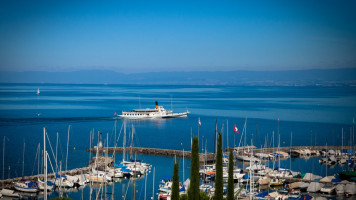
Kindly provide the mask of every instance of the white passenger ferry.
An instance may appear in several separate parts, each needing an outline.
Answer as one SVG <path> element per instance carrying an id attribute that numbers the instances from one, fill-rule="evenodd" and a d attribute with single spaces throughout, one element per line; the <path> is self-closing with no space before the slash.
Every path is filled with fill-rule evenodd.
<path id="1" fill-rule="evenodd" d="M 158 106 L 158 102 L 156 100 L 156 108 L 154 109 L 135 109 L 131 111 L 123 111 L 121 115 L 119 115 L 117 116 L 123 118 L 136 119 L 155 118 L 169 118 L 188 117 L 186 116 L 190 113 L 189 112 L 175 113 L 174 114 L 172 110 L 166 110 L 162 107 L 164 106 Z"/>

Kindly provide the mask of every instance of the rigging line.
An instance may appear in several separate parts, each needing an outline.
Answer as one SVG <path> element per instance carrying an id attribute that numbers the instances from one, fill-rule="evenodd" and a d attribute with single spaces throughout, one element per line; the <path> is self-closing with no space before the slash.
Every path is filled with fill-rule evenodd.
<path id="1" fill-rule="evenodd" d="M 246 119 L 243 130 L 242 131 L 241 138 L 240 136 L 240 141 L 238 147 L 238 152 L 240 147 L 240 146 L 242 139 L 242 138 L 245 132 L 246 135 L 245 131 L 246 123 L 247 120 Z"/>
<path id="2" fill-rule="evenodd" d="M 126 200 L 127 193 L 131 182 L 131 180 L 130 178 L 128 185 L 125 195 L 125 196 L 124 200 Z"/>
<path id="3" fill-rule="evenodd" d="M 115 120 L 114 123 L 110 137 L 110 140 L 108 141 L 112 141 L 112 137 L 114 136 L 115 128 Z M 115 142 L 116 137 L 115 139 L 114 137 L 114 142 Z M 115 145 L 116 144 L 114 144 L 114 145 Z"/>
<path id="4" fill-rule="evenodd" d="M 68 127 L 68 131 L 67 146 L 66 161 L 66 169 L 67 171 L 68 157 L 68 153 L 69 139 L 71 126 L 70 124 Z"/>
<path id="5" fill-rule="evenodd" d="M 115 149 L 114 147 L 114 153 L 113 151 L 112 158 L 116 152 L 116 146 L 119 140 L 120 136 L 122 132 L 123 126 L 123 122 L 120 130 L 119 135 L 116 141 L 115 142 L 115 147 L 114 145 Z"/>
<path id="6" fill-rule="evenodd" d="M 40 144 L 39 142 L 37 149 L 35 158 L 33 166 L 32 175 L 33 177 L 34 171 L 35 167 L 34 169 L 36 162 L 39 149 L 39 144 Z"/>
<path id="7" fill-rule="evenodd" d="M 48 142 L 50 146 L 50 148 L 54 158 L 56 158 L 53 151 L 53 147 L 52 149 L 51 143 L 49 139 L 49 137 L 46 130 L 46 134 Z M 56 164 L 56 168 L 58 168 L 57 162 L 54 164 Z M 58 159 L 54 159 L 56 160 Z"/>
<path id="8" fill-rule="evenodd" d="M 55 172 L 53 166 L 51 162 L 51 160 L 47 152 L 48 159 L 49 161 L 53 172 Z"/>
<path id="9" fill-rule="evenodd" d="M 59 136 L 59 145 L 61 153 L 61 162 L 63 159 L 63 150 L 61 146 L 61 140 Z"/>

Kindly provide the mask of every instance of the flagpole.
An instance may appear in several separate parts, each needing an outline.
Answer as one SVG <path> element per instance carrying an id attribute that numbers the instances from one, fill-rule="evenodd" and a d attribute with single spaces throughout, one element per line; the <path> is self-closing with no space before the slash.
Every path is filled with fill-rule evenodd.
<path id="1" fill-rule="evenodd" d="M 228 138 L 229 140 L 228 133 L 228 119 L 227 122 L 227 126 L 226 124 L 227 128 L 226 126 L 227 132 L 227 149 L 229 149 L 229 142 Z"/>
<path id="2" fill-rule="evenodd" d="M 198 139 L 199 137 L 199 123 L 198 125 Z"/>

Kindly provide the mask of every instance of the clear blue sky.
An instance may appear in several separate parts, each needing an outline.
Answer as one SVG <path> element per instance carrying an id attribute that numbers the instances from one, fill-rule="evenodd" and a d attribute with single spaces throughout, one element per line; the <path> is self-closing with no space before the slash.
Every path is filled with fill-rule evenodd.
<path id="1" fill-rule="evenodd" d="M 356 67 L 356 1 L 301 0 L 295 1 L 182 1 L 172 1 L 168 0 L 158 1 L 145 0 L 141 1 L 31 1 L 1 0 L 0 5 L 0 70 L 15 71 L 41 70 L 46 71 L 69 71 L 87 69 L 109 69 L 125 73 L 159 71 L 226 70 L 248 69 L 253 70 L 278 70 L 320 68 L 345 68 Z"/>

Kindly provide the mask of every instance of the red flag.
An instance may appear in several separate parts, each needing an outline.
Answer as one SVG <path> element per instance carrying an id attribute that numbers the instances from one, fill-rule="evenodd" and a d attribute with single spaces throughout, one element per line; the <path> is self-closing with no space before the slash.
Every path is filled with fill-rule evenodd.
<path id="1" fill-rule="evenodd" d="M 239 133 L 238 129 L 235 123 L 234 130 L 236 133 Z"/>
<path id="2" fill-rule="evenodd" d="M 114 111 L 114 115 L 117 115 L 116 111 L 115 113 Z"/>
<path id="3" fill-rule="evenodd" d="M 200 116 L 198 119 L 199 126 L 201 126 Z"/>

